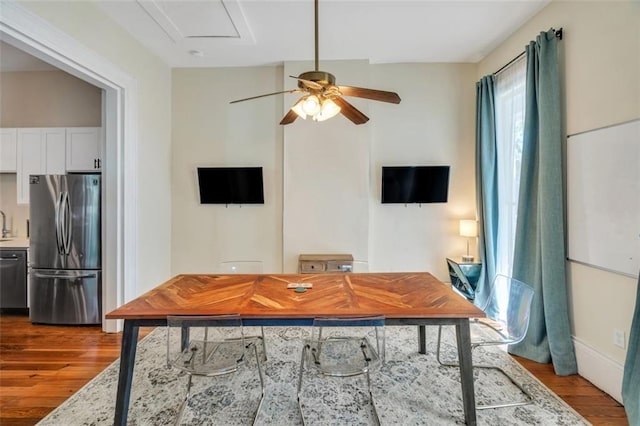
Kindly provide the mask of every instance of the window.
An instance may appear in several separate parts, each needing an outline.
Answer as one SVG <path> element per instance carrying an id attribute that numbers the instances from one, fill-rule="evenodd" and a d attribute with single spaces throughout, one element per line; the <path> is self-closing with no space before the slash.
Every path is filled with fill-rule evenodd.
<path id="1" fill-rule="evenodd" d="M 517 213 L 525 113 L 526 85 L 526 54 L 518 59 L 495 76 L 496 127 L 498 178 L 498 209 L 499 213 L 497 234 L 496 273 L 511 276 L 513 259 Z"/>

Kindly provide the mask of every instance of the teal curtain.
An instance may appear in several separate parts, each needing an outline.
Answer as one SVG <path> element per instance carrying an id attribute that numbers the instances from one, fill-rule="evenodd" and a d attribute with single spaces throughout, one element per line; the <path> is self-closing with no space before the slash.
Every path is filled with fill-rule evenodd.
<path id="1" fill-rule="evenodd" d="M 577 374 L 577 365 L 570 333 L 565 268 L 562 143 L 563 137 L 561 118 L 560 88 L 557 55 L 557 40 L 554 30 L 541 34 L 527 46 L 527 92 L 520 187 L 514 251 L 513 276 L 533 287 L 535 291 L 528 333 L 522 342 L 509 348 L 511 353 L 542 363 L 552 363 L 557 375 Z"/>
<path id="2" fill-rule="evenodd" d="M 482 78 L 476 85 L 477 92 L 476 97 L 476 180 L 477 208 L 479 225 L 478 240 L 478 249 L 480 258 L 482 262 L 482 269 L 476 292 L 475 303 L 479 305 L 487 298 L 489 285 L 495 276 L 496 262 L 498 211 L 498 187 L 497 146 L 495 117 L 494 76 L 490 75 Z"/>
<path id="3" fill-rule="evenodd" d="M 624 369 L 622 392 L 623 401 L 628 420 L 630 425 L 640 425 L 640 277 L 639 275 L 638 283 L 635 310 L 631 326 L 629 341 Z"/>

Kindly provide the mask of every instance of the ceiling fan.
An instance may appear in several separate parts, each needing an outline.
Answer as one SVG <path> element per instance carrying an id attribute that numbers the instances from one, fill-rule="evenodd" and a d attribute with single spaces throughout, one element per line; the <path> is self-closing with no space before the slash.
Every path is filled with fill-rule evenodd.
<path id="1" fill-rule="evenodd" d="M 394 92 L 348 86 L 339 86 L 335 84 L 335 78 L 333 74 L 319 70 L 318 37 L 318 0 L 315 0 L 315 70 L 301 73 L 298 77 L 290 76 L 298 81 L 298 88 L 250 97 L 233 101 L 229 103 L 236 103 L 284 93 L 303 93 L 302 97 L 297 100 L 280 122 L 281 126 L 292 123 L 299 117 L 304 119 L 308 116 L 317 121 L 323 121 L 340 113 L 357 125 L 365 123 L 370 119 L 368 117 L 343 98 L 343 96 L 350 96 L 391 103 L 398 104 L 401 100 L 398 94 Z"/>

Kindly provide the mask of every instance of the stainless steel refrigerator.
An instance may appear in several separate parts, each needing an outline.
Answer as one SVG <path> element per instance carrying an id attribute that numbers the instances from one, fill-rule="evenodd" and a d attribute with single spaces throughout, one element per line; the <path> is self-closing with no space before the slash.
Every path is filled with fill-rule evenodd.
<path id="1" fill-rule="evenodd" d="M 101 176 L 94 174 L 72 174 L 68 175 L 30 175 L 30 250 L 29 254 L 31 270 L 30 301 L 30 320 L 34 323 L 59 324 L 101 324 L 102 277 L 101 268 Z"/>

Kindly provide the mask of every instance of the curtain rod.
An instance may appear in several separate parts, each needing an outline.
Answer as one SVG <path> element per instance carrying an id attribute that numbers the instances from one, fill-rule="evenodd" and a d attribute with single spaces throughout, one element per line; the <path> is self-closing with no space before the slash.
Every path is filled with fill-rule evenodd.
<path id="1" fill-rule="evenodd" d="M 526 51 L 523 51 L 510 61 L 499 69 L 493 73 L 493 75 L 497 75 L 498 74 L 507 68 L 519 59 L 526 54 Z M 563 33 L 563 29 L 561 28 L 558 30 L 551 28 L 552 31 L 555 31 L 555 37 L 559 39 L 560 40 L 562 40 Z"/>

